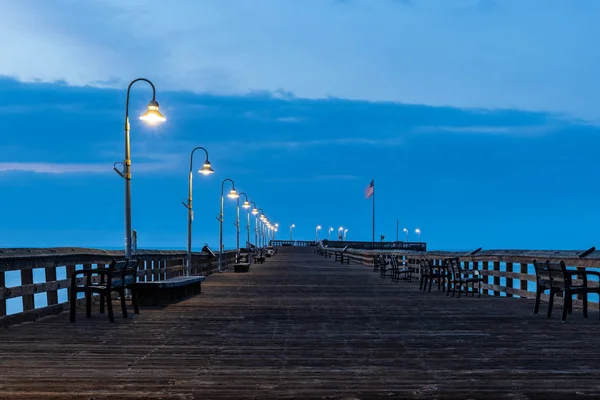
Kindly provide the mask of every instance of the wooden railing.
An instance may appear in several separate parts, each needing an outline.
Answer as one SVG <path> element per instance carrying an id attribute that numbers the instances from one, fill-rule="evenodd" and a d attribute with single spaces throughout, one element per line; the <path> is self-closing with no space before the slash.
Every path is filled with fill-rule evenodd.
<path id="1" fill-rule="evenodd" d="M 68 300 L 72 273 L 79 269 L 104 268 L 114 259 L 123 259 L 125 252 L 82 248 L 52 248 L 22 249 L 0 249 L 0 326 L 27 321 L 31 321 L 45 316 L 59 313 L 69 307 Z M 182 251 L 160 250 L 138 250 L 135 254 L 141 261 L 138 273 L 138 280 L 143 282 L 161 280 L 185 274 L 186 253 Z M 204 253 L 193 253 L 190 275 L 208 275 L 217 270 L 218 260 Z M 224 268 L 234 263 L 235 251 L 224 252 L 223 264 Z M 13 304 L 20 301 L 21 311 L 8 315 L 8 301 L 13 302 L 11 309 L 20 304 Z M 5 285 L 19 277 L 20 284 L 9 287 Z M 84 301 L 80 298 L 78 304 Z"/>
<path id="2" fill-rule="evenodd" d="M 420 270 L 419 259 L 431 259 L 435 265 L 441 265 L 444 259 L 458 257 L 464 269 L 478 270 L 485 279 L 482 288 L 487 295 L 526 298 L 535 298 L 535 287 L 536 277 L 532 265 L 534 260 L 542 261 L 549 260 L 555 262 L 563 261 L 571 269 L 588 269 L 597 270 L 600 266 L 600 252 L 592 249 L 586 251 L 544 250 L 478 250 L 472 253 L 439 251 L 421 252 L 380 250 L 382 251 L 347 249 L 344 253 L 344 265 L 349 258 L 351 264 L 355 264 L 373 266 L 373 261 L 376 256 L 382 254 L 400 256 L 408 265 L 413 267 L 417 280 L 420 276 Z M 599 309 L 598 299 L 591 298 L 590 308 Z M 330 254 L 341 251 L 339 249 L 328 249 L 324 250 Z M 573 304 L 581 306 L 581 300 L 575 300 Z M 548 295 L 542 295 L 542 300 L 547 301 Z M 562 298 L 557 298 L 557 303 L 562 305 Z M 600 284 L 596 281 L 588 284 L 595 285 Z"/>

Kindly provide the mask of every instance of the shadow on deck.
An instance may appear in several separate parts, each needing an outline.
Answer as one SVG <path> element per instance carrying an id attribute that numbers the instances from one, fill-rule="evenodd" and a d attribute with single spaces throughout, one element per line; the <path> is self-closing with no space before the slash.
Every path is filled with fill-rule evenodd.
<path id="1" fill-rule="evenodd" d="M 460 398 L 600 398 L 600 349 L 595 343 L 600 334 L 600 325 L 596 311 L 584 322 L 577 310 L 567 323 L 546 319 L 543 314 L 532 316 L 532 300 L 499 297 L 449 298 L 440 292 L 424 293 L 417 291 L 418 283 L 395 283 L 381 279 L 369 267 L 339 265 L 310 253 L 307 249 L 291 248 L 261 265 L 253 265 L 249 274 L 226 273 L 212 276 L 203 284 L 203 295 L 161 309 L 144 307 L 138 316 L 111 324 L 94 309 L 93 318 L 85 320 L 81 309 L 76 324 L 68 323 L 68 313 L 10 327 L 0 333 L 0 398 L 165 399 L 221 398 L 240 399 L 250 398 L 351 399 L 391 398 L 453 399 Z"/>

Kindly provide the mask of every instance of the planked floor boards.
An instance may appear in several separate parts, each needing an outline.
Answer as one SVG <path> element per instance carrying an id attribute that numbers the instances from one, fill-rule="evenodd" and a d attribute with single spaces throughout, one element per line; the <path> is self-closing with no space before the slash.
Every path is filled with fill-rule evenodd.
<path id="1" fill-rule="evenodd" d="M 545 399 L 600 398 L 600 323 L 596 312 L 585 322 L 577 310 L 566 324 L 554 319 L 531 315 L 532 300 L 497 298 L 447 298 L 442 292 L 420 293 L 415 284 L 385 282 L 368 267 L 339 265 L 301 249 L 288 249 L 264 264 L 253 265 L 249 274 L 224 273 L 207 278 L 202 295 L 163 309 L 143 307 L 140 315 L 127 320 L 118 317 L 113 325 L 95 309 L 93 317 L 87 321 L 81 308 L 76 324 L 69 323 L 67 313 L 0 330 L 0 399 L 131 399 L 264 399 L 361 399 L 384 398 L 446 399 L 472 398 Z"/>

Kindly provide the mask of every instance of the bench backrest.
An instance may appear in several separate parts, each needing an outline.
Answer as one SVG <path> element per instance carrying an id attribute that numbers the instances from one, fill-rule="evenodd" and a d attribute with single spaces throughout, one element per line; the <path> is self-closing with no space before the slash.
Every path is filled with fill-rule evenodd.
<path id="1" fill-rule="evenodd" d="M 137 272 L 140 259 L 136 260 L 113 260 L 108 268 L 107 277 L 107 287 L 115 287 L 126 286 L 135 283 L 137 279 Z"/>
<path id="2" fill-rule="evenodd" d="M 536 274 L 536 284 L 545 287 L 555 287 L 564 288 L 569 278 L 566 268 L 566 266 L 563 261 L 557 262 L 549 262 L 551 261 L 539 262 L 535 259 L 533 262 Z"/>

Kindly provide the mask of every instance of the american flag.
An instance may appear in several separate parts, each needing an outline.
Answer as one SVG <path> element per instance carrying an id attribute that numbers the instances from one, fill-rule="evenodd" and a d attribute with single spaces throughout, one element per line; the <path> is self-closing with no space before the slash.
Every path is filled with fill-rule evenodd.
<path id="1" fill-rule="evenodd" d="M 365 196 L 367 199 L 371 197 L 374 193 L 374 179 L 373 179 L 365 190 Z"/>

